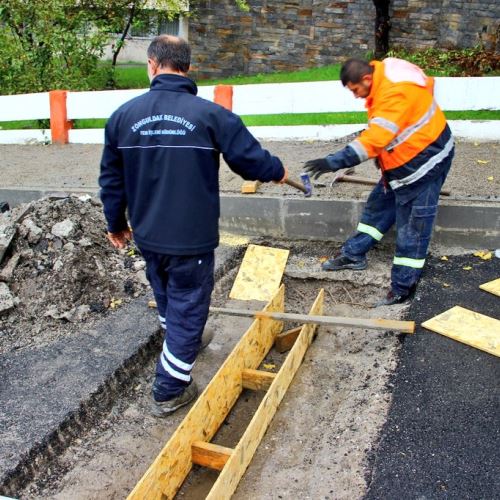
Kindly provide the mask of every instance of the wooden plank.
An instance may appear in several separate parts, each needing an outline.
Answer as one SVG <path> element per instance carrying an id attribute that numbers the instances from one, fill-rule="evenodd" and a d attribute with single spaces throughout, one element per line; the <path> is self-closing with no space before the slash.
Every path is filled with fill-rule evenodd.
<path id="1" fill-rule="evenodd" d="M 289 254 L 289 250 L 274 248 L 250 244 L 247 249 L 229 296 L 234 299 L 245 300 L 257 300 L 268 301 L 274 296 L 279 287 Z"/>
<path id="2" fill-rule="evenodd" d="M 450 309 L 422 323 L 423 327 L 494 355 L 500 357 L 500 321 L 496 319 L 481 314 L 459 306 L 455 306 Z"/>
<path id="3" fill-rule="evenodd" d="M 241 189 L 241 193 L 246 194 L 251 194 L 256 193 L 262 182 L 258 181 L 246 181 L 242 184 Z"/>
<path id="4" fill-rule="evenodd" d="M 265 319 L 254 321 L 200 396 L 175 432 L 128 497 L 135 500 L 173 498 L 192 467 L 191 452 L 192 444 L 197 441 L 209 442 L 221 425 L 242 391 L 242 373 L 245 368 L 256 369 L 260 364 L 272 346 L 276 335 L 284 328 L 281 322 Z M 268 311 L 284 311 L 284 286 L 282 286 L 264 309 Z"/>
<path id="5" fill-rule="evenodd" d="M 274 312 L 270 313 L 259 311 L 252 311 L 244 309 L 221 308 L 217 307 L 210 307 L 210 313 L 218 313 L 236 316 L 263 318 L 269 318 L 284 321 L 294 321 L 298 323 L 309 324 L 345 326 L 356 328 L 363 328 L 379 330 L 394 330 L 406 333 L 414 333 L 415 329 L 415 322 L 409 321 L 390 320 L 378 318 L 358 318 L 334 316 L 322 316 L 290 313 Z"/>
<path id="6" fill-rule="evenodd" d="M 500 296 L 500 278 L 499 278 L 492 281 L 482 284 L 479 288 L 495 295 Z"/>
<path id="7" fill-rule="evenodd" d="M 276 373 L 267 372 L 260 370 L 244 369 L 242 375 L 242 379 L 243 387 L 247 389 L 256 390 L 266 390 L 270 387 L 276 376 Z"/>
<path id="8" fill-rule="evenodd" d="M 279 371 L 274 381 L 262 401 L 242 437 L 211 490 L 206 499 L 219 500 L 230 498 L 249 464 L 276 411 L 278 406 L 301 363 L 308 348 L 313 338 L 316 326 L 312 324 L 302 326 L 302 331 Z M 321 289 L 311 309 L 311 314 L 321 314 L 323 310 L 323 299 L 324 293 Z"/>
<path id="9" fill-rule="evenodd" d="M 192 456 L 192 462 L 195 464 L 210 468 L 216 470 L 222 470 L 225 464 L 233 452 L 233 449 L 214 444 L 200 441 L 198 441 L 193 443 L 191 448 Z"/>
<path id="10" fill-rule="evenodd" d="M 301 326 L 289 330 L 278 335 L 275 340 L 274 346 L 278 351 L 278 352 L 282 353 L 291 349 L 293 345 L 301 331 L 302 327 Z"/>

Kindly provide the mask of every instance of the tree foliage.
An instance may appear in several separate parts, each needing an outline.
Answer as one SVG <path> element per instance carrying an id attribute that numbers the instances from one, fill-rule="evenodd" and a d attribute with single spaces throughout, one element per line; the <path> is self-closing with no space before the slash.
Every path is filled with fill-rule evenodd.
<path id="1" fill-rule="evenodd" d="M 101 59 L 107 44 L 113 42 L 113 64 L 124 44 L 132 23 L 138 21 L 143 10 L 153 3 L 149 0 L 2 0 L 0 4 L 0 94 L 24 93 L 46 91 L 54 89 L 85 90 L 99 89 L 113 82 L 113 65 L 104 64 Z M 171 19 L 188 10 L 186 0 L 155 0 L 154 6 Z M 246 0 L 233 0 L 240 8 L 247 9 Z"/>
<path id="2" fill-rule="evenodd" d="M 45 91 L 56 88 L 79 89 L 90 89 L 97 86 L 97 80 L 102 79 L 103 68 L 98 64 L 108 36 L 95 21 L 94 14 L 82 8 L 77 8 L 74 0 L 2 0 L 0 8 L 0 93 L 15 93 Z"/>

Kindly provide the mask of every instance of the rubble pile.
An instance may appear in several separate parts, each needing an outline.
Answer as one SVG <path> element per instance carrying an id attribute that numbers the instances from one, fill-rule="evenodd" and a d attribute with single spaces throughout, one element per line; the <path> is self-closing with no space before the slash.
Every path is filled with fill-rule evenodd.
<path id="1" fill-rule="evenodd" d="M 145 271 L 145 263 L 132 243 L 128 249 L 120 251 L 113 248 L 106 238 L 106 227 L 100 201 L 89 196 L 72 196 L 60 198 L 45 198 L 16 208 L 0 215 L 0 352 L 21 348 L 32 342 L 45 342 L 63 334 L 71 326 L 105 313 L 110 309 L 117 308 L 126 301 L 144 294 L 148 287 Z"/>

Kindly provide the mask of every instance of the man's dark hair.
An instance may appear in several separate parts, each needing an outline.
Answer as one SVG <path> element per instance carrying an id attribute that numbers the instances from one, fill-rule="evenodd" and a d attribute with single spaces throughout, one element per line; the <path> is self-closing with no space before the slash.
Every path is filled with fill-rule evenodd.
<path id="1" fill-rule="evenodd" d="M 367 61 L 353 58 L 348 60 L 342 65 L 341 69 L 340 76 L 343 86 L 347 86 L 347 83 L 357 84 L 361 82 L 362 78 L 367 75 L 373 73 L 373 68 Z"/>
<path id="2" fill-rule="evenodd" d="M 159 35 L 153 39 L 148 48 L 147 53 L 148 58 L 152 59 L 157 62 L 160 67 L 167 68 L 185 73 L 189 71 L 191 56 L 191 50 L 189 45 L 184 39 L 168 35 Z"/>

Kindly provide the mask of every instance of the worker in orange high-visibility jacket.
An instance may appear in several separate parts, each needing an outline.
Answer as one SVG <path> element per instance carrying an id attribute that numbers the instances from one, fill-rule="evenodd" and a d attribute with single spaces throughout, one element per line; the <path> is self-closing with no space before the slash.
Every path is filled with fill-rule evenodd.
<path id="1" fill-rule="evenodd" d="M 344 244 L 339 255 L 323 263 L 323 269 L 329 271 L 348 269 L 361 270 L 367 267 L 366 254 L 395 223 L 396 227 L 396 248 L 391 275 L 391 287 L 386 296 L 374 305 L 390 305 L 403 302 L 412 296 L 424 266 L 438 205 L 440 191 L 450 168 L 454 152 L 454 140 L 443 113 L 433 97 L 433 79 L 427 77 L 420 68 L 406 61 L 394 58 L 369 62 L 351 58 L 341 68 L 341 82 L 357 97 L 366 99 L 368 126 L 357 138 L 341 150 L 324 158 L 307 161 L 304 169 L 316 179 L 325 173 L 354 166 L 372 157 L 381 171 L 381 179 L 370 194 L 355 232 Z"/>

